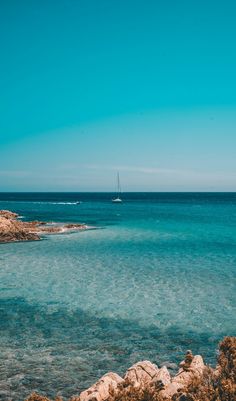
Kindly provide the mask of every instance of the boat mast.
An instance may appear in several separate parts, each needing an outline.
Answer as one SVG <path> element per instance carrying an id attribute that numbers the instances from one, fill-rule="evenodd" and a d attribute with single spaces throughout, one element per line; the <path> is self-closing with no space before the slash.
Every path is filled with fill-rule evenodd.
<path id="1" fill-rule="evenodd" d="M 117 174 L 117 178 L 118 192 L 118 197 L 119 197 L 121 193 L 121 189 L 120 182 L 119 171 Z"/>

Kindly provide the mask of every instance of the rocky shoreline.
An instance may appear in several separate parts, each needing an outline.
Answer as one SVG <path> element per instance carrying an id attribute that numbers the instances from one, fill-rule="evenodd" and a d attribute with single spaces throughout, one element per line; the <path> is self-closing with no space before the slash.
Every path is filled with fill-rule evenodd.
<path id="1" fill-rule="evenodd" d="M 166 366 L 159 368 L 154 364 L 149 361 L 141 361 L 130 367 L 123 377 L 115 373 L 111 372 L 104 375 L 92 386 L 77 396 L 72 397 L 69 401 L 236 401 L 236 337 L 227 337 L 220 343 L 219 350 L 218 363 L 215 369 L 204 364 L 203 358 L 199 355 L 194 356 L 190 350 L 186 352 L 185 359 L 180 363 L 178 373 L 172 378 Z M 34 393 L 25 401 L 50 401 L 47 397 Z M 62 397 L 56 397 L 54 401 L 62 401 Z"/>
<path id="2" fill-rule="evenodd" d="M 89 388 L 81 393 L 72 397 L 69 401 L 236 401 L 236 337 L 226 337 L 219 346 L 218 363 L 214 369 L 206 365 L 201 355 L 193 355 L 190 350 L 187 351 L 184 360 L 180 363 L 178 372 L 174 375 L 171 374 L 167 366 L 158 367 L 158 366 L 149 361 L 142 361 L 138 362 L 129 368 L 122 378 L 117 373 L 110 372 L 101 377 L 98 381 Z M 40 240 L 42 235 L 49 234 L 55 234 L 73 231 L 88 229 L 89 227 L 83 224 L 57 224 L 49 222 L 42 222 L 38 221 L 24 222 L 19 219 L 19 214 L 6 210 L 0 210 L 0 242 L 4 243 L 22 241 L 35 241 Z M 26 401 L 52 401 L 44 395 L 32 393 Z M 54 401 L 62 401 L 62 397 L 56 397 Z"/>
<path id="3" fill-rule="evenodd" d="M 19 220 L 19 215 L 15 213 L 8 210 L 0 210 L 0 243 L 5 243 L 23 241 L 36 241 L 41 239 L 41 235 L 50 234 L 57 234 L 72 231 L 84 230 L 88 228 L 88 226 L 84 224 L 57 224 L 49 222 L 36 221 L 26 222 Z"/>

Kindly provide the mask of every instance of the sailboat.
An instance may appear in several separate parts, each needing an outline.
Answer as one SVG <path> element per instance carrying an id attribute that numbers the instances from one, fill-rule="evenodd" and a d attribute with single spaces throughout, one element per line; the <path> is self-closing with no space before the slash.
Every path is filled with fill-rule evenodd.
<path id="1" fill-rule="evenodd" d="M 113 203 L 121 203 L 122 201 L 122 199 L 120 197 L 121 191 L 120 180 L 119 175 L 119 171 L 117 174 L 117 197 L 113 199 L 112 200 Z"/>

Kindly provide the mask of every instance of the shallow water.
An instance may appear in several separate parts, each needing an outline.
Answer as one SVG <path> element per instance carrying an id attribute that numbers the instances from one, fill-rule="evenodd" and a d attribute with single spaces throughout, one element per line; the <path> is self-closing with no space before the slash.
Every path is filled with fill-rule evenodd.
<path id="1" fill-rule="evenodd" d="M 236 319 L 235 271 L 236 267 L 236 194 L 124 194 L 125 203 L 113 205 L 110 201 L 112 194 L 65 194 L 0 194 L 0 209 L 9 209 L 17 212 L 25 218 L 59 222 L 84 222 L 99 229 L 69 234 L 48 236 L 39 242 L 0 244 L 0 327 L 1 331 L 0 348 L 0 397 L 4 400 L 21 400 L 33 390 L 52 396 L 59 394 L 67 396 L 77 393 L 91 384 L 105 372 L 112 370 L 122 374 L 133 363 L 141 359 L 149 359 L 158 364 L 168 361 L 179 363 L 186 348 L 203 354 L 208 363 L 215 364 L 217 343 L 225 335 L 235 335 Z M 74 203 L 79 199 L 83 201 L 79 206 Z"/>

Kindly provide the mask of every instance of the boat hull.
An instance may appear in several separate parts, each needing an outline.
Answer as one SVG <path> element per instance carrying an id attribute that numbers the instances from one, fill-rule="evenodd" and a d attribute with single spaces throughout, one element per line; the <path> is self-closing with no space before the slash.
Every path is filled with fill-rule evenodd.
<path id="1" fill-rule="evenodd" d="M 115 203 L 122 203 L 122 200 L 119 198 L 115 198 L 117 199 L 113 199 L 112 202 Z"/>

